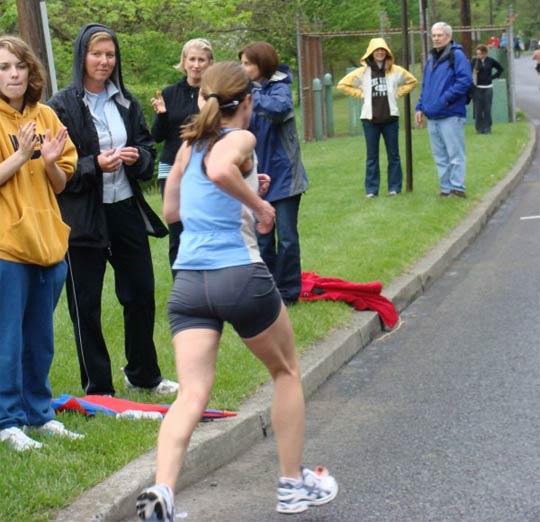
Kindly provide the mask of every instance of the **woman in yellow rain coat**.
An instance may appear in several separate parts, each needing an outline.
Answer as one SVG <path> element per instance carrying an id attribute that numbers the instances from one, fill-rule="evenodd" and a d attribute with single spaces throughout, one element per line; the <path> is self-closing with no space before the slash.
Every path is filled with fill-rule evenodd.
<path id="1" fill-rule="evenodd" d="M 405 69 L 394 64 L 393 54 L 383 38 L 373 38 L 361 59 L 361 66 L 345 76 L 338 84 L 337 88 L 352 97 L 362 98 L 363 102 L 361 116 L 367 149 L 365 186 L 367 198 L 378 197 L 380 181 L 379 152 L 379 142 L 382 134 L 385 143 L 388 160 L 388 195 L 395 196 L 401 192 L 402 184 L 402 171 L 399 150 L 399 113 L 397 99 L 409 93 L 416 86 L 417 79 Z"/>

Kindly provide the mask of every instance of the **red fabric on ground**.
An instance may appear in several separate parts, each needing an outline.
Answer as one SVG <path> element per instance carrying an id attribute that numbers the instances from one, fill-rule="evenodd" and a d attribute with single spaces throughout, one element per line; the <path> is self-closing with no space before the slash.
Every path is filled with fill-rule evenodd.
<path id="1" fill-rule="evenodd" d="M 153 412 L 158 412 L 164 415 L 168 410 L 170 406 L 137 402 L 118 398 L 99 395 L 88 395 L 81 398 L 81 400 L 97 405 L 105 407 L 117 413 L 121 413 L 130 410 Z"/>
<path id="2" fill-rule="evenodd" d="M 329 277 L 323 277 L 314 272 L 302 272 L 302 285 L 299 299 L 304 301 L 323 300 L 343 301 L 349 303 L 357 310 L 372 310 L 377 312 L 386 326 L 393 328 L 397 323 L 399 319 L 398 313 L 392 302 L 385 297 L 381 295 L 382 287 L 382 283 L 378 281 L 366 283 L 356 283 L 337 278 Z"/>

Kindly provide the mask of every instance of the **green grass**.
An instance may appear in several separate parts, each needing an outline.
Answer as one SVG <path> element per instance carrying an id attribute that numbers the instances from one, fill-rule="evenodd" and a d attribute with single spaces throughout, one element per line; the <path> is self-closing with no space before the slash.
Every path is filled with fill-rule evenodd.
<path id="1" fill-rule="evenodd" d="M 484 193 L 505 175 L 515 162 L 527 141 L 528 129 L 524 122 L 511 125 L 495 125 L 491 136 L 477 136 L 471 126 L 467 127 L 467 199 L 438 199 L 438 180 L 430 151 L 427 131 L 423 129 L 413 131 L 414 171 L 414 191 L 394 198 L 386 197 L 384 183 L 379 198 L 368 201 L 364 196 L 363 184 L 365 159 L 363 137 L 345 137 L 304 145 L 303 156 L 312 186 L 302 199 L 300 225 L 303 270 L 360 282 L 380 280 L 386 285 L 423 255 L 473 208 Z M 58 417 L 70 428 L 86 434 L 86 440 L 72 442 L 50 439 L 42 450 L 18 455 L 0 444 L 1 483 L 4 499 L 0 506 L 0 520 L 24 520 L 39 522 L 49 521 L 60 508 L 131 460 L 154 446 L 158 424 L 152 421 L 115 420 L 104 416 L 88 419 L 75 414 L 62 414 Z M 267 380 L 266 372 L 244 347 L 230 329 L 226 328 L 219 354 L 217 375 L 211 407 L 238 409 L 242 401 Z M 290 310 L 300 352 L 333 329 L 350 321 L 353 311 L 341 302 L 298 303 Z M 78 366 L 71 325 L 63 296 L 55 316 L 57 345 L 51 380 L 54 395 L 66 393 L 81 395 Z M 156 282 L 157 315 L 155 336 L 162 373 L 170 379 L 176 376 L 165 310 L 171 279 L 166 252 L 168 240 L 152 240 Z M 123 392 L 121 367 L 124 363 L 121 310 L 116 301 L 111 270 L 108 270 L 103 297 L 103 325 L 110 353 L 118 395 L 129 399 L 149 401 L 154 399 L 144 394 Z M 346 116 L 346 98 L 338 98 L 336 110 L 341 122 Z M 147 198 L 156 209 L 160 206 L 159 194 L 153 193 Z M 346 124 L 341 123 L 340 134 L 347 134 Z"/>

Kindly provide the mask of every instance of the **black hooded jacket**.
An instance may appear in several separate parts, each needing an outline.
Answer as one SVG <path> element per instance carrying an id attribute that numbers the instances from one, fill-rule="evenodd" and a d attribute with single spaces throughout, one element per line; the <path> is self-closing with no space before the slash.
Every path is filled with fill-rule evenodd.
<path id="1" fill-rule="evenodd" d="M 124 86 L 121 71 L 120 51 L 115 33 L 104 25 L 92 23 L 82 27 L 74 43 L 73 79 L 71 84 L 54 95 L 48 102 L 66 127 L 78 153 L 77 170 L 58 199 L 63 219 L 71 228 L 69 246 L 103 247 L 108 245 L 109 239 L 103 203 L 103 174 L 96 159 L 100 152 L 99 138 L 89 109 L 84 100 L 84 64 L 89 38 L 96 32 L 104 31 L 110 34 L 116 48 L 116 65 L 110 79 L 116 86 L 120 92 L 116 94 L 114 100 L 125 126 L 127 134 L 126 146 L 136 147 L 139 152 L 139 159 L 132 165 L 123 165 L 137 203 L 146 225 L 147 234 L 159 237 L 167 235 L 166 228 L 144 199 L 138 180 L 150 180 L 153 174 L 156 152 L 139 103 Z"/>

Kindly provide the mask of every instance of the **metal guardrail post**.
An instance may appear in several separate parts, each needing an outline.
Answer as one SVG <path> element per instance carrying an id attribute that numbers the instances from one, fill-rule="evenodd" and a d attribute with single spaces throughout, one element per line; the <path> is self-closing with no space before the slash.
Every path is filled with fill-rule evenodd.
<path id="1" fill-rule="evenodd" d="M 323 139 L 323 130 L 322 97 L 322 83 L 320 79 L 314 77 L 313 82 L 313 89 L 315 125 L 315 139 L 319 141 Z"/>
<path id="2" fill-rule="evenodd" d="M 326 114 L 326 133 L 327 137 L 333 137 L 335 133 L 334 130 L 333 103 L 333 85 L 332 76 L 329 72 L 324 75 L 325 104 Z"/>

